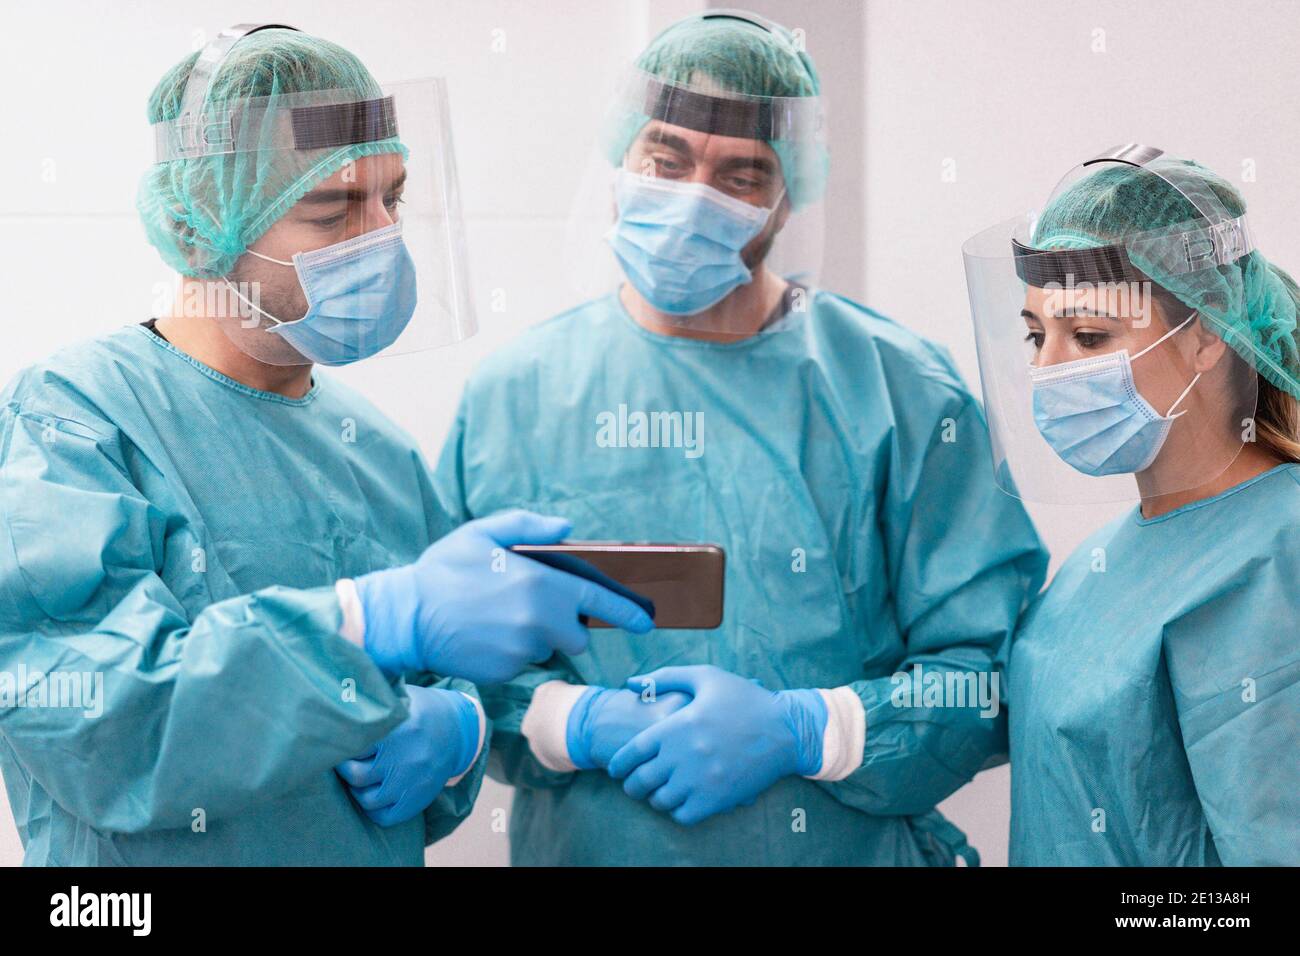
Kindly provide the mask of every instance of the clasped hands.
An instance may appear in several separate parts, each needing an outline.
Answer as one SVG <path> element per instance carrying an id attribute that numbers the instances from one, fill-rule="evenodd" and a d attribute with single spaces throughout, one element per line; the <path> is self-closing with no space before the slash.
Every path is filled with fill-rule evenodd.
<path id="1" fill-rule="evenodd" d="M 570 758 L 581 769 L 605 769 L 615 780 L 623 780 L 626 794 L 668 814 L 679 824 L 691 826 L 716 814 L 753 803 L 759 795 L 784 776 L 816 774 L 821 768 L 827 708 L 816 690 L 769 691 L 756 682 L 710 665 L 665 667 L 627 680 L 626 689 L 589 688 L 570 712 L 566 736 Z"/>

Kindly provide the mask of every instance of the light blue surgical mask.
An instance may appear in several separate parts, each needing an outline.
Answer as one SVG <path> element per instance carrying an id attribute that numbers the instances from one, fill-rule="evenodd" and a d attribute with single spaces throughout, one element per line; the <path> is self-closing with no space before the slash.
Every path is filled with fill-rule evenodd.
<path id="1" fill-rule="evenodd" d="M 248 249 L 249 254 L 273 263 L 294 267 L 308 303 L 307 314 L 295 321 L 283 321 L 257 307 L 225 280 L 232 292 L 251 307 L 277 324 L 265 331 L 283 338 L 308 360 L 328 366 L 342 366 L 375 355 L 398 339 L 414 314 L 417 298 L 415 265 L 401 236 L 400 222 L 309 252 L 297 253 L 291 261 L 281 261 Z"/>
<path id="2" fill-rule="evenodd" d="M 1145 471 L 1156 460 L 1175 419 L 1186 412 L 1173 413 L 1201 377 L 1199 372 L 1163 417 L 1142 396 L 1134 384 L 1131 363 L 1166 341 L 1195 318 L 1195 313 L 1155 342 L 1130 358 L 1127 349 L 1097 357 L 1028 369 L 1033 390 L 1033 413 L 1039 432 L 1065 462 L 1084 474 L 1096 477 Z"/>
<path id="3" fill-rule="evenodd" d="M 619 219 L 606 237 L 630 282 L 654 309 L 670 315 L 693 315 L 716 304 L 737 288 L 752 281 L 752 273 L 742 260 L 741 250 L 764 229 L 773 210 L 749 204 L 703 184 L 660 179 L 620 170 L 614 187 Z"/>

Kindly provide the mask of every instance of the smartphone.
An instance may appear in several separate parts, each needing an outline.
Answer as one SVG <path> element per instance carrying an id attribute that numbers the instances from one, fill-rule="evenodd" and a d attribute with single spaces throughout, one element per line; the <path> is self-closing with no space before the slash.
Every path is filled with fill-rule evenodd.
<path id="1" fill-rule="evenodd" d="M 709 544 L 632 543 L 596 541 L 572 541 L 553 545 L 519 545 L 510 550 L 560 569 L 597 582 L 641 604 L 654 619 L 656 628 L 695 629 L 714 629 L 722 624 L 725 569 L 725 553 L 721 547 Z M 593 618 L 588 622 L 590 627 L 610 627 L 606 622 Z"/>

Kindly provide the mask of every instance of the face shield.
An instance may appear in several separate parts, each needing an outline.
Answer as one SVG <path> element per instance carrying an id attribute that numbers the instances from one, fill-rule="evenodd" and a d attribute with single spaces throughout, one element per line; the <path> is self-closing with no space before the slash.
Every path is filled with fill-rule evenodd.
<path id="1" fill-rule="evenodd" d="M 566 254 L 574 289 L 589 299 L 612 292 L 625 282 L 642 298 L 660 324 L 741 334 L 754 331 L 752 301 L 739 308 L 733 293 L 768 274 L 798 287 L 814 287 L 821 264 L 823 232 L 822 200 L 827 164 L 823 107 L 819 97 L 770 97 L 739 94 L 708 86 L 673 83 L 634 69 L 621 87 L 569 219 Z M 806 297 L 797 294 L 790 299 L 796 309 Z"/>
<path id="2" fill-rule="evenodd" d="M 979 233 L 964 244 L 963 253 L 998 485 L 1024 500 L 1055 503 L 1102 503 L 1165 495 L 1194 489 L 1220 476 L 1252 438 L 1258 385 L 1250 349 L 1233 342 L 1236 317 L 1247 309 L 1236 263 L 1253 249 L 1246 217 L 1234 215 L 1211 189 L 1198 188 L 1156 149 L 1129 145 L 1091 159 L 1067 175 L 1044 207 Z M 1125 231 L 1108 240 L 1097 239 L 1117 193 L 1095 177 L 1113 174 L 1121 164 L 1128 196 L 1169 196 L 1189 212 L 1155 229 Z M 1054 213 L 1066 206 L 1073 212 L 1063 219 Z"/>
<path id="3" fill-rule="evenodd" d="M 206 279 L 204 303 L 181 303 L 181 312 L 215 320 L 231 341 L 256 360 L 275 365 L 343 365 L 369 356 L 411 353 L 459 341 L 476 332 L 445 84 L 436 78 L 382 85 L 359 95 L 356 89 L 312 89 L 220 102 L 208 93 L 233 45 L 255 29 L 238 26 L 205 49 L 190 74 L 177 118 L 154 125 L 157 162 L 141 196 L 163 196 L 162 211 L 151 216 L 141 199 L 147 224 L 168 215 L 185 274 Z"/>

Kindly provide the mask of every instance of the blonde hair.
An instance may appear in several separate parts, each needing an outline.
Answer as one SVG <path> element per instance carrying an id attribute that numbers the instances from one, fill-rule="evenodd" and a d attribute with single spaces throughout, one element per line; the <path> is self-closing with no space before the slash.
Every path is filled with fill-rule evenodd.
<path id="1" fill-rule="evenodd" d="M 1258 387 L 1255 427 L 1256 444 L 1280 460 L 1291 462 L 1300 462 L 1300 401 L 1273 385 L 1262 377 L 1257 375 Z"/>

